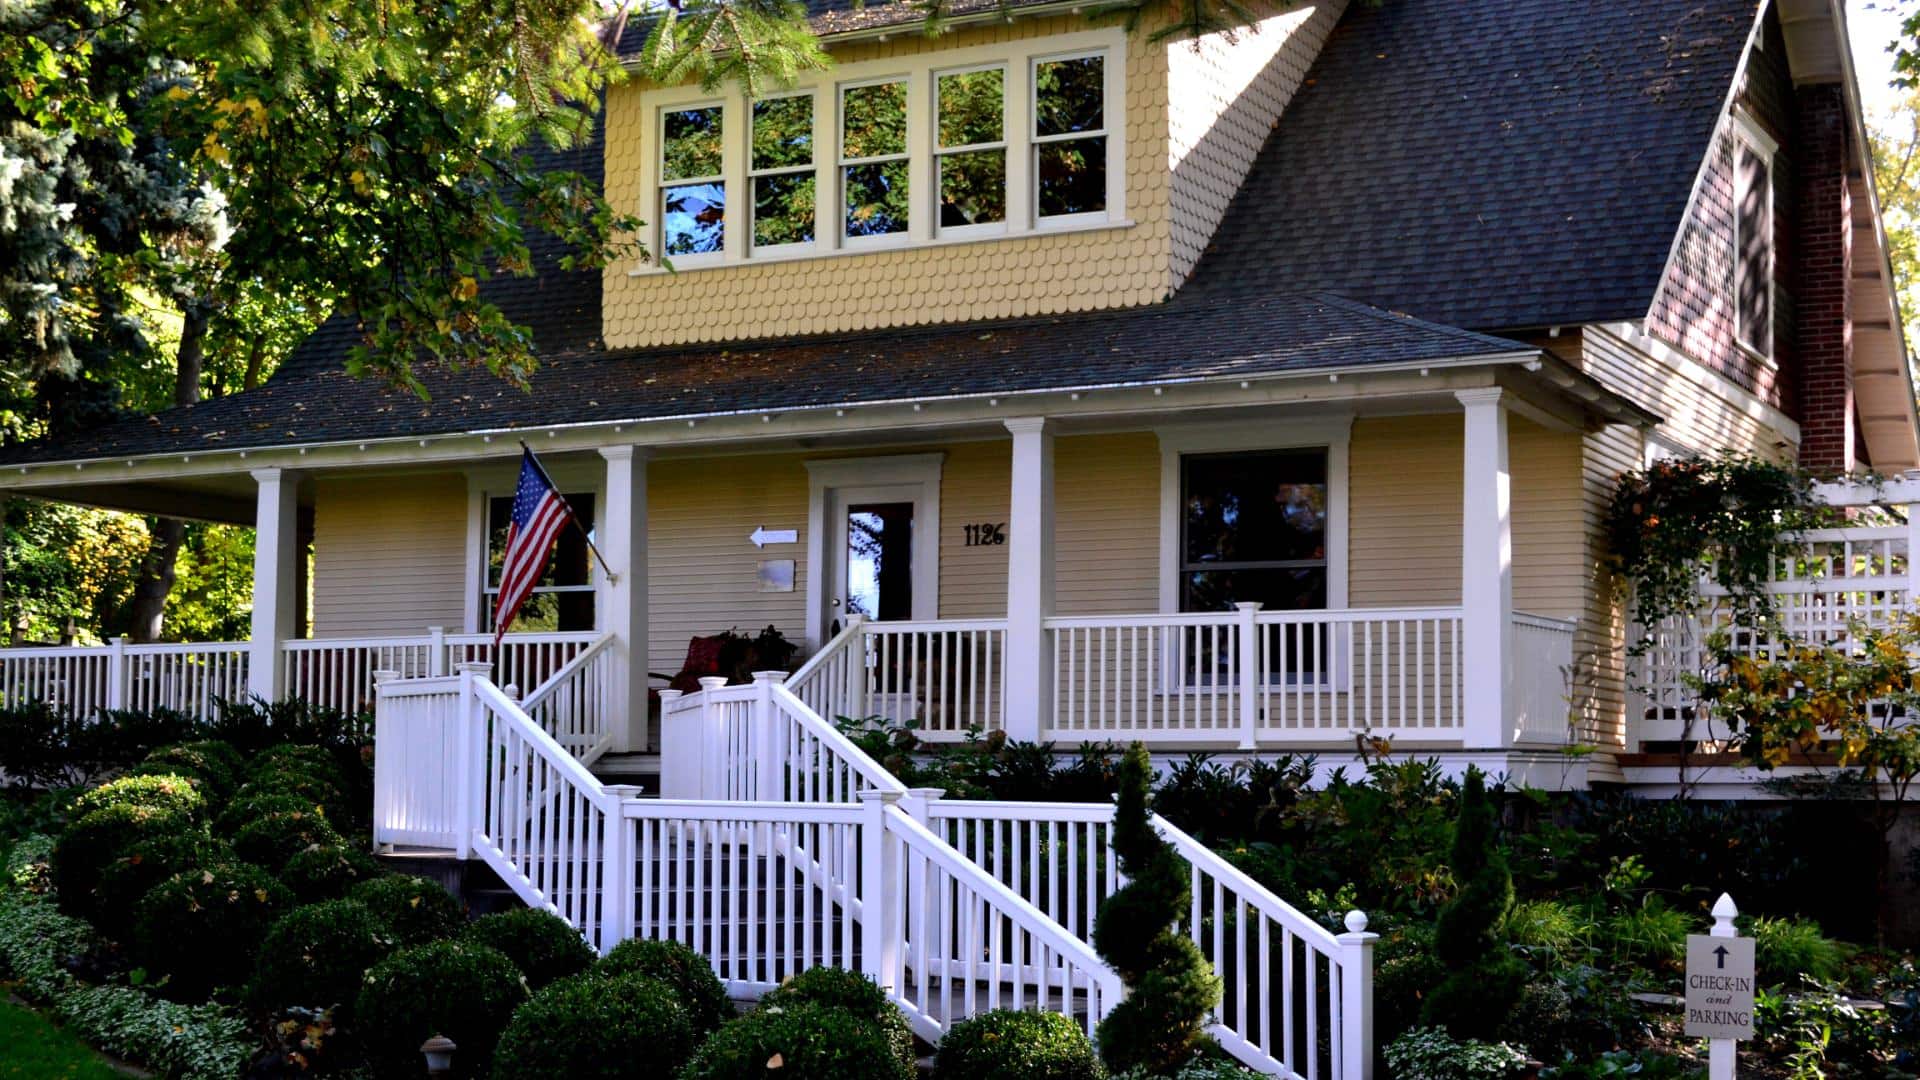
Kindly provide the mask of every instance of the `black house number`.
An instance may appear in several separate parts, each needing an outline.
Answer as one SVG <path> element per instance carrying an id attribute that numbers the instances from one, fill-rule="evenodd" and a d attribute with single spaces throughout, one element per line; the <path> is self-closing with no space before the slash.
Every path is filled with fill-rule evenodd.
<path id="1" fill-rule="evenodd" d="M 965 524 L 963 528 L 965 537 L 964 546 L 971 547 L 1004 545 L 1006 540 L 1006 523 Z"/>

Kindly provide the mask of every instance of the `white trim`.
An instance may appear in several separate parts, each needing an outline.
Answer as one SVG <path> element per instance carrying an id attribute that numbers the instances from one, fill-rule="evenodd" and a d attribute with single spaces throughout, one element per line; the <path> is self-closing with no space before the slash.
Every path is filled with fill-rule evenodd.
<path id="1" fill-rule="evenodd" d="M 1733 235 L 1733 289 L 1734 340 L 1737 348 L 1772 369 L 1775 365 L 1778 297 L 1775 206 L 1778 196 L 1774 166 L 1778 145 L 1743 109 L 1736 107 L 1731 112 L 1728 128 L 1732 138 L 1732 161 L 1734 200 L 1732 217 Z M 1741 207 L 1747 196 L 1741 158 L 1743 149 L 1751 151 L 1759 160 L 1765 173 L 1767 194 L 1762 228 L 1766 241 L 1766 349 L 1760 348 L 1747 339 L 1743 331 L 1745 320 L 1741 305 L 1745 272 L 1744 239 L 1741 228 Z"/>
<path id="2" fill-rule="evenodd" d="M 1801 443 L 1801 430 L 1798 423 L 1754 394 L 1672 344 L 1646 331 L 1643 326 L 1628 322 L 1589 324 L 1592 328 L 1616 338 L 1623 344 L 1669 366 L 1697 387 L 1778 434 L 1796 447 Z M 1710 451 L 1718 447 L 1698 447 Z M 1608 387 L 1616 394 L 1624 392 Z"/>
<path id="3" fill-rule="evenodd" d="M 843 488 L 886 486 L 917 487 L 913 572 L 915 621 L 938 619 L 940 499 L 944 452 L 871 457 L 812 460 L 804 463 L 809 475 L 809 499 L 808 503 L 806 644 L 809 651 L 818 650 L 826 641 L 827 611 L 832 575 L 828 562 L 833 534 L 832 513 L 834 493 Z"/>
<path id="4" fill-rule="evenodd" d="M 1181 456 L 1188 454 L 1326 447 L 1327 455 L 1328 496 L 1327 549 L 1327 609 L 1338 610 L 1348 607 L 1349 448 L 1353 415 L 1342 415 L 1294 421 L 1243 421 L 1213 424 L 1167 426 L 1154 429 L 1161 449 L 1159 543 L 1159 611 L 1164 614 L 1178 613 L 1181 528 Z"/>

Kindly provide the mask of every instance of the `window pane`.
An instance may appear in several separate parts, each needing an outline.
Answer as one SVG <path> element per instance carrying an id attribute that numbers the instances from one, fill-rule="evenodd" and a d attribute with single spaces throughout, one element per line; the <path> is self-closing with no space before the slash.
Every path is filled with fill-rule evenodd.
<path id="1" fill-rule="evenodd" d="M 1004 72 L 1001 68 L 944 75 L 938 79 L 938 135 L 941 148 L 1000 142 L 1004 136 L 1003 111 L 1004 89 Z"/>
<path id="2" fill-rule="evenodd" d="M 767 169 L 808 165 L 812 163 L 813 98 L 802 95 L 755 102 L 753 106 L 752 139 L 752 169 Z"/>
<path id="3" fill-rule="evenodd" d="M 526 599 L 515 618 L 510 633 L 590 631 L 594 629 L 594 592 L 536 593 Z M 486 597 L 484 631 L 491 632 L 498 626 L 497 594 Z"/>
<path id="4" fill-rule="evenodd" d="M 903 161 L 844 167 L 846 235 L 852 237 L 890 234 L 904 231 L 908 228 L 907 164 Z"/>
<path id="5" fill-rule="evenodd" d="M 940 226 L 951 227 L 1000 222 L 1005 219 L 1005 151 L 999 149 L 945 155 L 938 158 L 941 205 Z"/>
<path id="6" fill-rule="evenodd" d="M 1738 276 L 1738 332 L 1741 340 L 1753 348 L 1764 353 L 1770 350 L 1772 312 L 1771 307 L 1770 253 L 1772 245 L 1770 204 L 1771 198 L 1770 176 L 1764 157 L 1742 144 L 1738 149 L 1739 191 L 1740 201 L 1737 210 L 1737 228 L 1740 241 L 1740 272 Z"/>
<path id="7" fill-rule="evenodd" d="M 722 171 L 722 106 L 670 111 L 664 114 L 664 134 L 662 179 L 667 181 L 693 177 L 718 176 Z"/>
<path id="8" fill-rule="evenodd" d="M 762 246 L 810 242 L 814 240 L 815 211 L 814 206 L 815 176 L 810 173 L 792 173 L 756 178 L 754 182 L 755 195 L 753 241 L 755 245 Z"/>
<path id="9" fill-rule="evenodd" d="M 848 88 L 843 93 L 842 158 L 854 159 L 906 153 L 907 89 L 904 80 Z"/>
<path id="10" fill-rule="evenodd" d="M 560 532 L 553 552 L 536 587 L 588 585 L 590 554 L 580 532 L 569 525 Z M 498 588 L 512 512 L 512 497 L 496 497 L 489 500 L 488 565 L 487 589 Z M 566 493 L 567 502 L 582 518 L 589 532 L 593 530 L 596 497 L 590 493 Z"/>
<path id="11" fill-rule="evenodd" d="M 914 504 L 910 503 L 855 504 L 847 508 L 846 612 L 884 620 L 908 619 L 912 616 L 912 536 Z"/>
<path id="12" fill-rule="evenodd" d="M 1104 129 L 1104 65 L 1102 56 L 1040 62 L 1035 67 L 1035 85 L 1036 135 L 1045 136 Z"/>
<path id="13" fill-rule="evenodd" d="M 705 183 L 666 188 L 663 194 L 662 217 L 665 255 L 672 256 L 721 252 L 723 247 L 726 194 L 724 183 Z"/>
<path id="14" fill-rule="evenodd" d="M 1103 211 L 1106 207 L 1106 137 L 1099 136 L 1037 145 L 1038 215 L 1043 217 Z"/>
<path id="15" fill-rule="evenodd" d="M 1326 570 L 1323 566 L 1283 569 L 1187 572 L 1182 575 L 1181 610 L 1195 612 L 1232 610 L 1235 603 L 1260 602 L 1266 610 L 1318 610 L 1326 607 Z"/>
<path id="16" fill-rule="evenodd" d="M 1183 458 L 1185 511 L 1183 560 L 1187 564 L 1324 560 L 1327 516 L 1326 460 L 1324 450 L 1188 456 Z M 1254 600 L 1262 597 L 1247 596 L 1230 599 Z"/>

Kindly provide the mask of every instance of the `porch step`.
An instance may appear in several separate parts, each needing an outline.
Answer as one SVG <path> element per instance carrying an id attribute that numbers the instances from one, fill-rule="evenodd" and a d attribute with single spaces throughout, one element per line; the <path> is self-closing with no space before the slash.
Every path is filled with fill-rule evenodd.
<path id="1" fill-rule="evenodd" d="M 632 785 L 642 788 L 641 797 L 654 798 L 660 794 L 661 754 L 656 753 L 643 753 L 605 754 L 592 764 L 591 770 L 596 778 L 607 784 Z"/>

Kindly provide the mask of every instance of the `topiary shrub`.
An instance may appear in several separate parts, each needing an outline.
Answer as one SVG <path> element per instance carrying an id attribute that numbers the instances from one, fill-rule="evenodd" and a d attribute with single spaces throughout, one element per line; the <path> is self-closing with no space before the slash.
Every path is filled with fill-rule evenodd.
<path id="1" fill-rule="evenodd" d="M 169 773 L 186 776 L 202 781 L 202 793 L 209 802 L 217 805 L 229 798 L 238 786 L 242 763 L 239 753 L 226 743 L 214 740 L 204 740 L 161 747 L 149 754 L 133 772 L 146 774 Z"/>
<path id="2" fill-rule="evenodd" d="M 348 822 L 352 820 L 351 810 L 339 788 L 325 779 L 290 768 L 281 768 L 260 773 L 242 785 L 234 794 L 234 801 L 251 800 L 278 795 L 295 797 L 320 810 L 332 821 Z"/>
<path id="3" fill-rule="evenodd" d="M 1519 999 L 1526 980 L 1526 967 L 1507 947 L 1500 931 L 1515 901 L 1512 879 L 1506 862 L 1496 848 L 1494 814 L 1480 770 L 1470 767 L 1463 787 L 1450 861 L 1460 891 L 1438 913 L 1434 953 L 1449 973 L 1426 998 L 1421 1011 L 1422 1024 L 1442 1026 L 1457 1039 L 1487 1040 L 1504 1028 Z"/>
<path id="4" fill-rule="evenodd" d="M 912 1080 L 913 1072 L 903 1070 L 889 1038 L 879 1027 L 841 1010 L 803 1002 L 792 1006 L 766 1005 L 718 1029 L 699 1047 L 679 1075 L 678 1080 L 764 1080 L 770 1076 L 785 1080 L 839 1080 L 856 1077 L 866 1080 Z"/>
<path id="5" fill-rule="evenodd" d="M 102 808 L 72 821 L 63 831 L 52 853 L 51 870 L 59 904 L 68 912 L 91 918 L 105 902 L 130 902 L 138 897 L 108 898 L 96 893 L 105 869 L 143 840 L 194 831 L 189 823 L 171 812 L 148 806 L 121 804 Z"/>
<path id="6" fill-rule="evenodd" d="M 1094 946 L 1128 986 L 1128 994 L 1095 1029 L 1100 1052 L 1108 1067 L 1118 1072 L 1139 1067 L 1157 1075 L 1173 1072 L 1206 1045 L 1205 1023 L 1222 998 L 1222 984 L 1195 944 L 1174 927 L 1188 900 L 1188 875 L 1181 860 L 1153 829 L 1148 802 L 1152 772 L 1145 745 L 1135 741 L 1122 758 L 1111 843 L 1129 882 L 1100 904 L 1094 934 Z"/>
<path id="7" fill-rule="evenodd" d="M 353 886 L 361 882 L 384 876 L 387 872 L 371 854 L 353 847 L 337 845 L 321 845 L 304 849 L 291 856 L 281 868 L 280 879 L 291 889 L 298 900 L 305 903 L 341 898 Z"/>
<path id="8" fill-rule="evenodd" d="M 595 964 L 597 953 L 572 926 L 551 911 L 520 908 L 481 917 L 466 927 L 461 936 L 463 940 L 497 949 L 515 963 L 533 990 L 539 990 L 558 980 L 586 972 Z"/>
<path id="9" fill-rule="evenodd" d="M 367 972 L 354 1009 L 357 1027 L 377 1075 L 414 1075 L 422 1070 L 421 1043 L 438 1033 L 457 1044 L 456 1066 L 462 1075 L 473 1077 L 488 1075 L 495 1045 L 514 1012 L 528 997 L 526 985 L 511 961 L 495 949 L 458 941 L 440 941 L 401 949 L 380 962 Z"/>
<path id="10" fill-rule="evenodd" d="M 231 836 L 253 821 L 275 814 L 293 813 L 324 814 L 324 809 L 319 803 L 296 795 L 280 792 L 256 792 L 241 796 L 236 796 L 216 818 L 213 828 L 222 835 Z"/>
<path id="11" fill-rule="evenodd" d="M 645 940 L 635 938 L 621 942 L 600 959 L 595 969 L 597 973 L 608 974 L 641 973 L 657 979 L 672 988 L 683 1005 L 696 1034 L 708 1033 L 737 1015 L 723 987 L 708 960 L 684 944 L 672 941 Z"/>
<path id="12" fill-rule="evenodd" d="M 313 847 L 338 847 L 345 842 L 320 813 L 310 810 L 300 810 L 268 815 L 248 822 L 233 835 L 232 843 L 236 854 L 242 859 L 264 868 L 278 869 L 296 854 Z"/>
<path id="13" fill-rule="evenodd" d="M 940 1042 L 936 1058 L 937 1075 L 943 1080 L 1098 1080 L 1104 1075 L 1092 1046 L 1079 1025 L 1063 1014 L 1000 1009 L 952 1025 Z"/>
<path id="14" fill-rule="evenodd" d="M 885 1034 L 902 1068 L 911 1076 L 915 1071 L 917 1060 L 911 1028 L 902 1012 L 874 982 L 863 974 L 839 968 L 822 966 L 809 969 L 788 979 L 762 999 L 761 1006 L 788 1007 L 804 1003 L 840 1009 L 864 1021 L 870 1021 Z"/>
<path id="15" fill-rule="evenodd" d="M 398 947 L 392 931 L 363 905 L 350 900 L 333 900 L 295 908 L 272 924 L 260 946 L 248 992 L 249 1000 L 266 1010 L 279 1010 L 298 1005 L 326 1009 L 352 1004 L 367 971 Z"/>
<path id="16" fill-rule="evenodd" d="M 347 898 L 361 903 L 393 929 L 402 945 L 417 945 L 455 936 L 464 925 L 464 910 L 460 902 L 443 887 L 433 881 L 409 875 L 391 875 L 361 882 L 348 890 Z"/>
<path id="17" fill-rule="evenodd" d="M 205 800 L 192 779 L 176 775 L 130 775 L 105 783 L 75 798 L 69 813 L 71 817 L 78 818 L 94 811 L 115 805 L 143 806 L 177 814 L 184 819 L 197 820 L 206 812 Z"/>
<path id="18" fill-rule="evenodd" d="M 180 872 L 157 886 L 138 902 L 134 940 L 136 958 L 153 974 L 168 978 L 168 995 L 181 1000 L 199 1000 L 214 988 L 242 984 L 251 972 L 255 953 L 270 926 L 292 905 L 292 894 L 266 871 L 244 863 L 230 863 Z"/>
<path id="19" fill-rule="evenodd" d="M 97 888 L 101 901 L 94 921 L 110 938 L 123 941 L 130 936 L 136 917 L 138 902 L 157 885 L 182 872 L 233 862 L 235 858 L 229 845 L 196 829 L 165 833 L 136 843 L 102 870 Z"/>
<path id="20" fill-rule="evenodd" d="M 563 1076 L 572 1080 L 644 1080 L 673 1078 L 692 1053 L 697 1039 L 686 1013 L 670 987 L 646 975 L 631 973 L 623 975 L 590 974 L 562 979 L 541 990 L 517 1010 L 500 1039 L 494 1058 L 492 1075 L 498 1080 Z"/>

